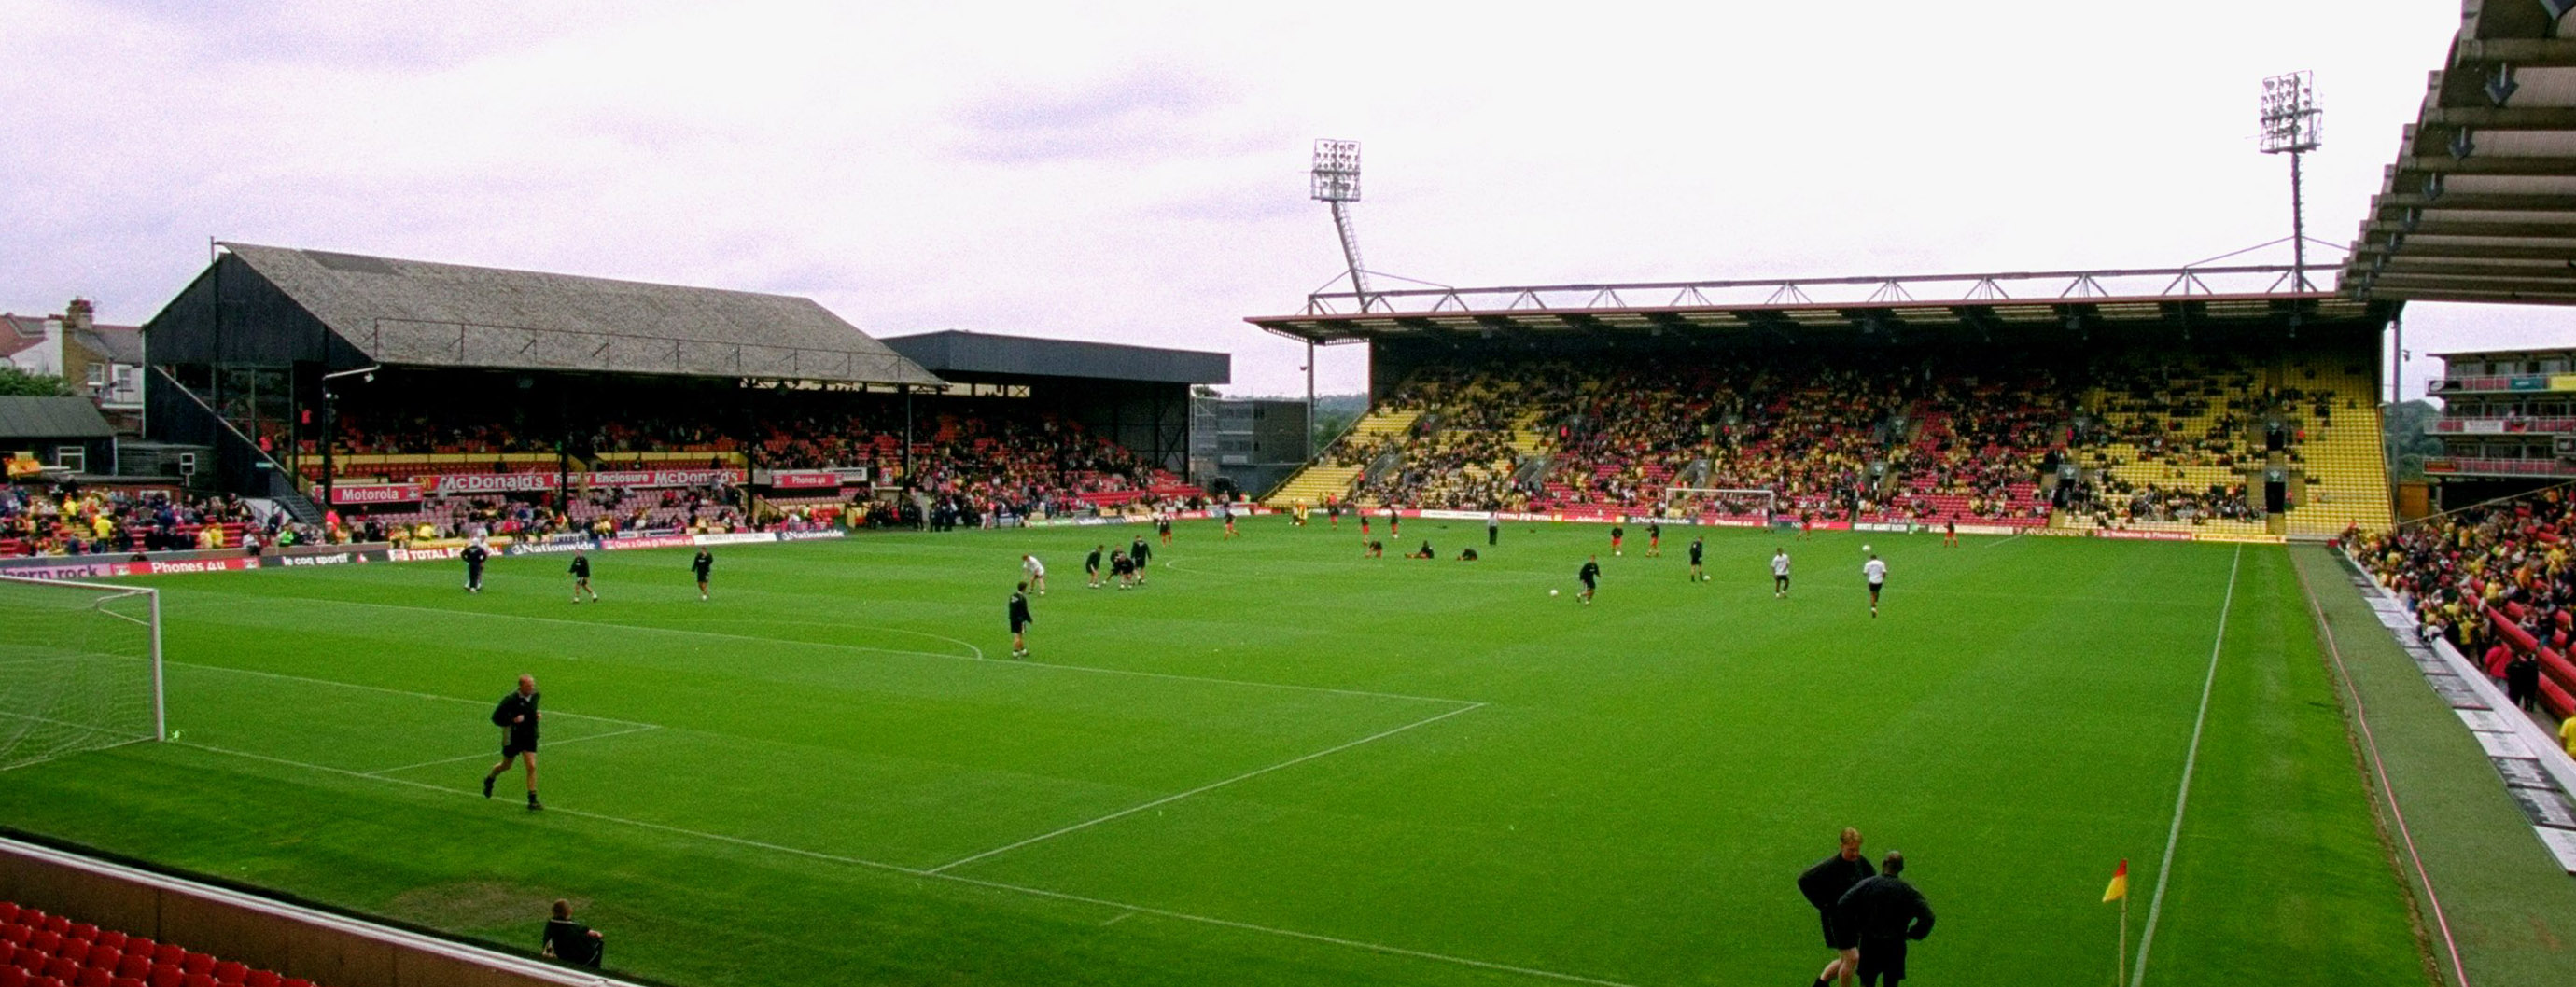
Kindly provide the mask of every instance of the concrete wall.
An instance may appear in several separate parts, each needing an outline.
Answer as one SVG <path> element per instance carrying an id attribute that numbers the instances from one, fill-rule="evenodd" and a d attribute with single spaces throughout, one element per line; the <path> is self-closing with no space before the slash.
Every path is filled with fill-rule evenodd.
<path id="1" fill-rule="evenodd" d="M 229 889 L 207 885 L 16 840 L 0 839 L 0 899 L 162 942 L 337 987 L 527 987 L 573 985 L 616 987 L 625 983 L 528 958 L 513 956 Z"/>

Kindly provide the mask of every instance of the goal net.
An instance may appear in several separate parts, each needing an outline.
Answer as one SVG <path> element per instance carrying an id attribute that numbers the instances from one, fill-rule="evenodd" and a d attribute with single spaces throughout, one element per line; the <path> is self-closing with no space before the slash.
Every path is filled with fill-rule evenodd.
<path id="1" fill-rule="evenodd" d="M 1666 490 L 1667 506 L 1686 515 L 1715 515 L 1727 517 L 1768 519 L 1776 515 L 1777 494 L 1769 489 L 1696 488 L 1675 487 Z"/>
<path id="2" fill-rule="evenodd" d="M 74 753 L 163 737 L 164 718 L 157 589 L 0 576 L 0 687 L 0 771 L 20 767 Z"/>

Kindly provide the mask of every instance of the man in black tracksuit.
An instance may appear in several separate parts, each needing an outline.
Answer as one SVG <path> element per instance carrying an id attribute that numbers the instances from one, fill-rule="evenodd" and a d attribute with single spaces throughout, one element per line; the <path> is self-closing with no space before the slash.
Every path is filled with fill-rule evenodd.
<path id="1" fill-rule="evenodd" d="M 1862 836 L 1856 828 L 1846 827 L 1841 834 L 1839 851 L 1803 871 L 1797 880 L 1800 892 L 1819 912 L 1825 945 L 1836 953 L 1815 979 L 1815 987 L 1822 987 L 1838 979 L 1848 987 L 1858 971 L 1857 928 L 1837 920 L 1837 908 L 1844 894 L 1861 881 L 1875 876 L 1875 869 L 1861 854 Z"/>
<path id="2" fill-rule="evenodd" d="M 483 782 L 483 794 L 488 798 L 492 795 L 497 777 L 509 768 L 514 760 L 524 759 L 527 791 L 527 808 L 532 811 L 541 809 L 537 787 L 537 756 L 541 696 L 531 675 L 522 674 L 519 678 L 516 690 L 504 696 L 491 715 L 491 723 L 503 729 L 502 760 L 491 768 Z"/>
<path id="3" fill-rule="evenodd" d="M 1085 570 L 1088 588 L 1099 588 L 1101 584 L 1101 574 L 1104 544 L 1097 544 L 1085 558 Z"/>
<path id="4" fill-rule="evenodd" d="M 1010 598 L 1008 608 L 1009 623 L 1013 639 L 1012 657 L 1023 658 L 1028 656 L 1024 633 L 1027 626 L 1034 623 L 1026 593 L 1029 584 L 1021 582 Z"/>
<path id="5" fill-rule="evenodd" d="M 1152 554 L 1146 539 L 1140 536 L 1133 540 L 1129 555 L 1133 569 L 1135 582 L 1141 585 L 1146 581 L 1148 563 Z"/>
<path id="6" fill-rule="evenodd" d="M 470 592 L 479 593 L 485 564 L 489 557 L 489 552 L 479 540 L 468 545 L 459 555 L 467 566 L 467 576 L 466 587 Z"/>
<path id="7" fill-rule="evenodd" d="M 1892 850 L 1883 858 L 1880 875 L 1862 880 L 1844 894 L 1837 906 L 1836 923 L 1848 923 L 1858 934 L 1858 974 L 1863 987 L 1896 987 L 1904 977 L 1908 943 L 1925 939 L 1932 930 L 1935 918 L 1923 895 L 1899 876 L 1906 865 L 1901 854 Z"/>
<path id="8" fill-rule="evenodd" d="M 711 551 L 702 547 L 694 557 L 691 566 L 703 602 L 710 600 L 709 587 L 712 566 L 714 562 Z"/>
<path id="9" fill-rule="evenodd" d="M 583 602 L 583 595 L 587 594 L 591 602 L 597 602 L 597 595 L 590 585 L 591 573 L 591 564 L 585 553 L 576 549 L 567 572 L 574 578 L 573 602 L 578 603 Z"/>

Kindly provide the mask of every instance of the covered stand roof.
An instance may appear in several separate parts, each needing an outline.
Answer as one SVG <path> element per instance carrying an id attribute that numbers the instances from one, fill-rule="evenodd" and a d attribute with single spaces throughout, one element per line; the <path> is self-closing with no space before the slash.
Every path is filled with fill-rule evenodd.
<path id="1" fill-rule="evenodd" d="M 1230 382 L 1230 355 L 1220 353 L 947 330 L 883 339 L 884 344 L 936 373 L 1071 377 L 1185 384 L 1221 384 Z"/>
<path id="2" fill-rule="evenodd" d="M 0 396 L 0 439 L 101 439 L 114 437 L 115 431 L 87 397 Z"/>
<path id="3" fill-rule="evenodd" d="M 1248 317 L 1252 324 L 1278 334 L 1325 344 L 1363 340 L 1512 338 L 1611 339 L 1657 336 L 1721 339 L 1767 332 L 1796 335 L 1890 331 L 2043 331 L 2079 327 L 2276 327 L 2294 317 L 2312 323 L 2385 322 L 2391 306 L 2326 292 L 2289 290 L 2289 266 L 2249 265 L 2090 271 L 1420 289 L 1312 294 L 1303 314 Z"/>
<path id="4" fill-rule="evenodd" d="M 2443 69 L 2432 73 L 2417 123 L 2407 128 L 2341 276 L 2343 289 L 2356 295 L 2395 299 L 2576 303 L 2576 35 L 2561 39 L 2561 19 L 2534 0 L 2469 0 Z"/>
<path id="5" fill-rule="evenodd" d="M 937 386 L 940 379 L 807 298 L 242 244 L 224 244 L 232 254 L 370 360 L 390 365 L 779 378 Z"/>

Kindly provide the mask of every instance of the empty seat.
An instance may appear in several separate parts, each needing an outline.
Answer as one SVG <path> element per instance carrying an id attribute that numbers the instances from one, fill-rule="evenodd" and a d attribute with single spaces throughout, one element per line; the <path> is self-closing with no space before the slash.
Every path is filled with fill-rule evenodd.
<path id="1" fill-rule="evenodd" d="M 216 987 L 217 983 L 210 974 L 201 973 L 186 974 L 182 982 L 182 987 Z"/>
<path id="2" fill-rule="evenodd" d="M 16 945 L 24 945 L 36 930 L 24 925 L 12 924 L 0 925 L 0 942 L 6 942 Z"/>
<path id="3" fill-rule="evenodd" d="M 50 955 L 54 953 L 61 945 L 62 939 L 58 933 L 47 931 L 38 931 L 32 935 L 24 945 Z"/>
<path id="4" fill-rule="evenodd" d="M 59 934 L 66 933 L 72 928 L 72 924 L 66 917 L 55 915 L 46 918 L 42 927 L 47 931 Z"/>
<path id="5" fill-rule="evenodd" d="M 146 977 L 147 987 L 180 987 L 185 975 L 175 965 L 156 965 Z"/>
<path id="6" fill-rule="evenodd" d="M 13 965 L 0 965 L 0 987 L 26 987 L 31 978 L 26 971 Z"/>
<path id="7" fill-rule="evenodd" d="M 16 903 L 3 900 L 0 900 L 0 924 L 14 923 L 21 909 Z"/>
<path id="8" fill-rule="evenodd" d="M 208 954 L 187 951 L 179 964 L 183 972 L 190 975 L 210 974 L 216 962 L 216 958 Z"/>
<path id="9" fill-rule="evenodd" d="M 236 961 L 217 961 L 210 972 L 219 984 L 239 985 L 248 971 L 247 965 Z"/>
<path id="10" fill-rule="evenodd" d="M 243 987 L 279 987 L 281 977 L 275 972 L 263 969 L 250 969 L 243 980 Z"/>
<path id="11" fill-rule="evenodd" d="M 92 944 L 85 941 L 66 938 L 53 950 L 56 956 L 70 961 L 76 965 L 86 965 L 89 961 L 89 956 L 93 950 Z"/>
<path id="12" fill-rule="evenodd" d="M 47 962 L 42 971 L 45 976 L 54 977 L 68 981 L 77 975 L 82 968 L 78 962 L 57 956 Z"/>
<path id="13" fill-rule="evenodd" d="M 311 981 L 300 978 L 288 978 L 281 982 L 280 987 L 316 987 Z"/>
<path id="14" fill-rule="evenodd" d="M 123 952 L 130 938 L 123 932 L 111 930 L 101 930 L 93 941 L 96 947 L 103 947 Z"/>
<path id="15" fill-rule="evenodd" d="M 83 923 L 72 923 L 64 931 L 67 938 L 85 941 L 95 941 L 100 932 L 99 927 L 93 924 Z"/>
<path id="16" fill-rule="evenodd" d="M 187 954 L 186 950 L 173 944 L 160 944 L 154 950 L 153 961 L 156 966 L 160 965 L 179 966 Z"/>
<path id="17" fill-rule="evenodd" d="M 108 987 L 113 978 L 109 970 L 96 967 L 83 967 L 73 981 L 75 987 Z"/>
<path id="18" fill-rule="evenodd" d="M 127 953 L 121 956 L 114 970 L 115 975 L 124 978 L 141 978 L 148 975 L 152 967 L 151 959 L 147 954 Z"/>
<path id="19" fill-rule="evenodd" d="M 111 981 L 109 987 L 148 987 L 143 980 L 127 977 L 118 977 Z"/>

